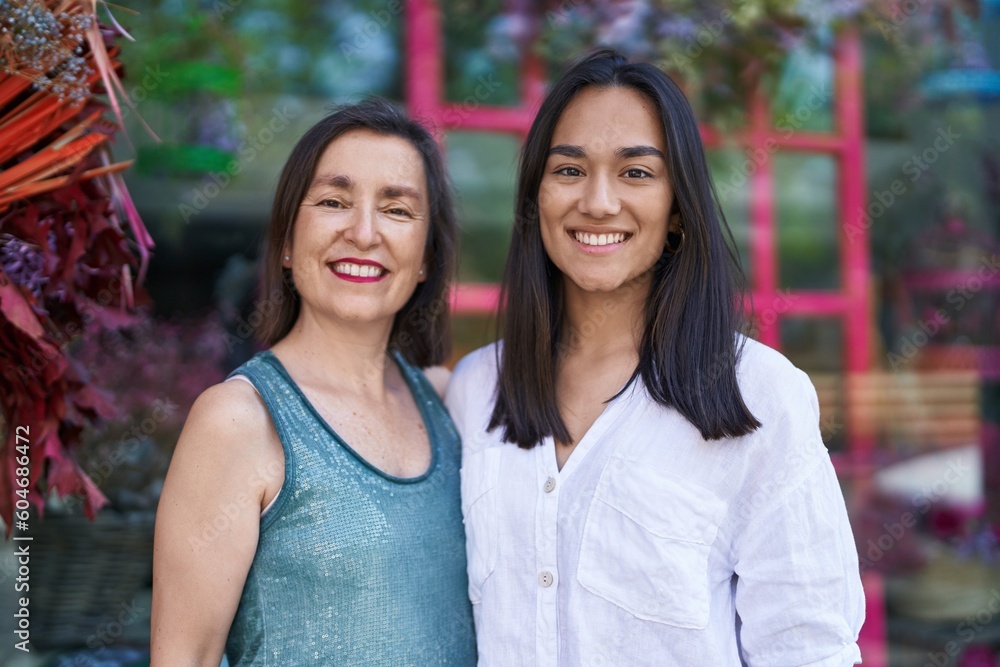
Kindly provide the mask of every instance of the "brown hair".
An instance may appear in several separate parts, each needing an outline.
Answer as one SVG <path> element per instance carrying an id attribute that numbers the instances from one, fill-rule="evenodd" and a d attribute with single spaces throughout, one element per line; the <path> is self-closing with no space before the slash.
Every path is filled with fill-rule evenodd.
<path id="1" fill-rule="evenodd" d="M 448 358 L 451 342 L 449 295 L 457 260 L 457 226 L 452 203 L 452 195 L 441 153 L 430 132 L 383 98 L 371 98 L 358 104 L 339 106 L 308 130 L 295 146 L 283 168 L 274 198 L 264 254 L 263 279 L 257 309 L 262 312 L 273 312 L 273 316 L 266 317 L 257 329 L 257 339 L 270 347 L 289 333 L 299 315 L 300 297 L 295 289 L 290 270 L 282 267 L 282 256 L 286 242 L 291 236 L 298 210 L 308 190 L 320 157 L 331 142 L 348 131 L 362 129 L 407 140 L 422 156 L 429 199 L 430 226 L 425 251 L 427 276 L 396 316 L 390 336 L 389 347 L 398 349 L 410 363 L 423 367 L 440 364 Z"/>

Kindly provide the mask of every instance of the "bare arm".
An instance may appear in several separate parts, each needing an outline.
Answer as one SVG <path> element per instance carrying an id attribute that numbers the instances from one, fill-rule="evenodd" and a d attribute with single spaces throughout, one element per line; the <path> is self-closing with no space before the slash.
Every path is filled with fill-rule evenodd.
<path id="1" fill-rule="evenodd" d="M 219 666 L 226 640 L 257 545 L 261 509 L 281 485 L 283 478 L 283 454 L 267 410 L 252 387 L 243 382 L 228 382 L 211 388 L 201 395 L 192 408 L 171 461 L 157 513 L 154 544 L 154 574 L 151 631 L 151 667 Z"/>

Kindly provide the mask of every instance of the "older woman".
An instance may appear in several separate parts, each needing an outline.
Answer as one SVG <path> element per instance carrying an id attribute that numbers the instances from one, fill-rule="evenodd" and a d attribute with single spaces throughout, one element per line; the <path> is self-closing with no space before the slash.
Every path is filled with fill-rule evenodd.
<path id="1" fill-rule="evenodd" d="M 282 172 L 273 205 L 265 263 L 262 341 L 270 346 L 198 399 L 183 430 L 165 483 L 156 525 L 152 622 L 152 665 L 218 665 L 224 650 L 232 665 L 472 665 L 476 659 L 467 585 L 458 473 L 460 448 L 456 432 L 432 386 L 418 368 L 442 363 L 448 348 L 447 292 L 454 267 L 456 227 L 442 158 L 430 133 L 381 100 L 338 109 L 309 130 L 295 147 Z"/>
<path id="2" fill-rule="evenodd" d="M 864 608 L 855 548 L 839 486 L 820 435 L 817 397 L 808 377 L 775 351 L 740 335 L 735 279 L 740 266 L 726 244 L 728 229 L 713 191 L 695 118 L 680 89 L 657 68 L 602 50 L 582 59 L 552 86 L 527 136 L 520 164 L 513 235 L 503 282 L 503 341 L 473 353 L 458 364 L 448 389 L 448 404 L 463 439 L 462 496 L 467 529 L 470 583 L 481 665 L 593 666 L 608 665 L 789 666 L 840 667 L 860 661 L 856 640 Z"/>

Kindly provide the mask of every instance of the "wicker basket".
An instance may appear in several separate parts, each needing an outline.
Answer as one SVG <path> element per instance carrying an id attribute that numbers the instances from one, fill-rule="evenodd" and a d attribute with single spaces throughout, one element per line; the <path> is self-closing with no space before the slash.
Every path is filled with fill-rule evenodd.
<path id="1" fill-rule="evenodd" d="M 41 649 L 83 646 L 94 642 L 99 631 L 122 632 L 115 624 L 135 621 L 128 611 L 137 593 L 151 581 L 154 512 L 123 514 L 104 510 L 93 522 L 81 516 L 48 516 L 43 520 L 36 520 L 32 527 L 31 558 L 31 583 L 32 644 Z"/>

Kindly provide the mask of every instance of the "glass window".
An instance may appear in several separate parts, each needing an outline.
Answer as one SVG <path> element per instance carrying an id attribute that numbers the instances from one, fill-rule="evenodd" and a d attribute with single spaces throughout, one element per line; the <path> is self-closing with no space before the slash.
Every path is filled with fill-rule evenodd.
<path id="1" fill-rule="evenodd" d="M 498 282 L 501 278 L 511 231 L 517 156 L 520 145 L 520 139 L 513 135 L 484 132 L 451 131 L 447 135 L 447 158 L 450 175 L 457 197 L 458 217 L 462 231 L 460 278 L 463 282 Z"/>
<path id="2" fill-rule="evenodd" d="M 791 153 L 781 153 L 774 156 L 779 274 L 779 283 L 782 288 L 801 289 L 839 289 L 839 219 L 836 201 L 837 191 L 836 162 L 826 155 Z"/>

